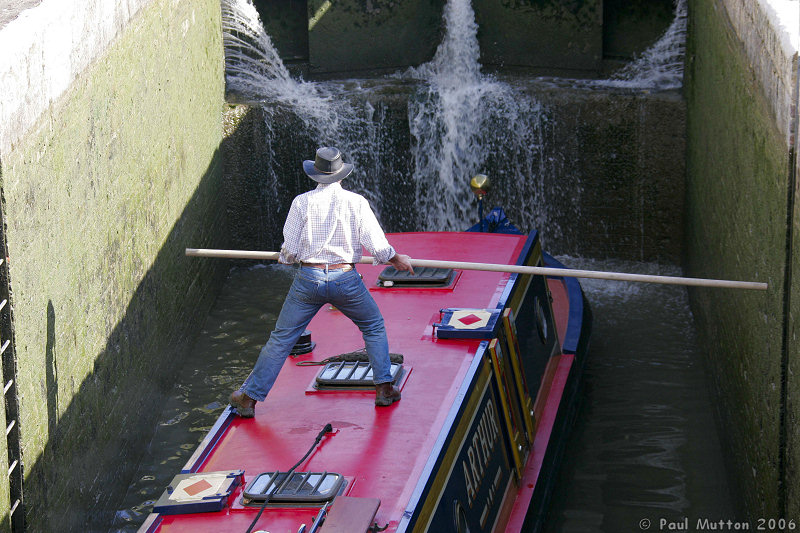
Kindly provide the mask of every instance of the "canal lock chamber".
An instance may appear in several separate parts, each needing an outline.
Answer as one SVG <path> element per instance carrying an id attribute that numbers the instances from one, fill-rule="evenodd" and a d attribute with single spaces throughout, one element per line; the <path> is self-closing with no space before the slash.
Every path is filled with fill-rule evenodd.
<path id="1" fill-rule="evenodd" d="M 728 2 L 470 2 L 474 19 L 459 12 L 458 2 L 307 2 L 308 26 L 286 22 L 294 16 L 272 2 L 256 2 L 278 57 L 285 57 L 285 73 L 301 85 L 262 101 L 248 89 L 259 85 L 228 76 L 228 101 L 250 103 L 232 108 L 228 116 L 229 190 L 236 191 L 228 210 L 235 247 L 273 250 L 281 244 L 279 230 L 292 197 L 312 187 L 298 167 L 320 143 L 338 145 L 358 169 L 344 185 L 368 197 L 387 231 L 458 230 L 475 223 L 478 205 L 465 186 L 473 173 L 487 174 L 494 184 L 487 204 L 503 206 L 511 220 L 524 231 L 540 230 L 545 249 L 555 254 L 654 262 L 683 267 L 686 275 L 770 282 L 768 294 L 689 290 L 691 309 L 697 320 L 731 476 L 740 494 L 740 516 L 786 513 L 800 505 L 790 472 L 799 457 L 791 398 L 798 398 L 798 387 L 788 378 L 797 344 L 790 335 L 798 300 L 791 298 L 797 234 L 787 222 L 797 218 L 791 191 L 796 171 L 797 71 L 796 31 L 776 20 L 774 9 L 753 3 L 734 7 Z M 291 104 L 306 90 L 344 111 L 328 112 L 324 121 L 313 110 Z M 403 31 L 412 26 L 427 39 L 415 39 Z M 754 434 L 765 437 L 758 446 L 750 445 Z M 277 77 L 268 65 L 267 77 Z"/>
<path id="2" fill-rule="evenodd" d="M 460 229 L 478 215 L 466 185 L 473 172 L 487 173 L 495 184 L 487 203 L 503 205 L 522 230 L 540 229 L 548 252 L 682 264 L 687 275 L 769 281 L 768 295 L 691 291 L 693 309 L 701 328 L 729 449 L 750 515 L 797 515 L 799 498 L 794 480 L 798 454 L 794 322 L 796 307 L 794 205 L 787 201 L 797 166 L 790 125 L 796 122 L 796 48 L 784 56 L 783 36 L 765 2 L 687 1 L 687 83 L 671 87 L 614 78 L 619 67 L 658 57 L 647 52 L 674 23 L 672 2 L 576 1 L 473 2 L 475 31 L 465 74 L 473 80 L 488 109 L 464 107 L 453 116 L 475 129 L 455 129 L 438 144 L 440 102 L 459 93 L 428 64 L 448 65 L 439 45 L 446 39 L 445 1 L 257 2 L 277 50 L 278 68 L 253 54 L 276 84 L 275 96 L 235 90 L 236 80 L 223 72 L 219 4 L 216 0 L 138 1 L 114 27 L 118 34 L 68 92 L 47 102 L 43 127 L 0 140 L 0 172 L 15 319 L 17 382 L 21 392 L 20 444 L 25 453 L 25 512 L 32 529 L 52 524 L 76 530 L 105 521 L 126 476 L 147 442 L 141 431 L 187 347 L 192 333 L 198 330 L 226 272 L 211 262 L 185 263 L 185 246 L 276 249 L 289 199 L 312 186 L 299 167 L 321 142 L 338 144 L 359 169 L 345 185 L 368 196 L 387 230 Z M 224 88 L 228 93 L 223 126 L 218 119 Z M 38 91 L 29 88 L 15 101 L 35 100 Z M 343 50 L 343 36 L 366 45 Z M 548 37 L 546 45 L 535 46 L 537 34 Z M 534 31 L 535 17 L 548 22 Z M 63 195 L 82 203 L 78 211 Z"/>

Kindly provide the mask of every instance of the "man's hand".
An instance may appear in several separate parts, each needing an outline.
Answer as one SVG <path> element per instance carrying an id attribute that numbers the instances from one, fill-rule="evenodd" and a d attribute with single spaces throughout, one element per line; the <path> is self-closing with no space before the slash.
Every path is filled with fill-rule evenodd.
<path id="1" fill-rule="evenodd" d="M 401 271 L 408 271 L 411 275 L 415 275 L 414 274 L 413 266 L 411 264 L 411 259 L 408 255 L 396 253 L 389 261 L 389 262 L 396 270 Z"/>

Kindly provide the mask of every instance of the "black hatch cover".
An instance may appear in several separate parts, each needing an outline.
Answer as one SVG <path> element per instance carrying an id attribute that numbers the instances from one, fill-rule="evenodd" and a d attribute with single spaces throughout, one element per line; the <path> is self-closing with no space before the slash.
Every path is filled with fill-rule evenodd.
<path id="1" fill-rule="evenodd" d="M 441 287 L 449 285 L 454 277 L 454 269 L 436 268 L 426 267 L 416 268 L 413 276 L 409 273 L 405 271 L 398 271 L 394 266 L 387 266 L 378 277 L 378 284 L 385 287 L 395 286 L 406 287 Z"/>

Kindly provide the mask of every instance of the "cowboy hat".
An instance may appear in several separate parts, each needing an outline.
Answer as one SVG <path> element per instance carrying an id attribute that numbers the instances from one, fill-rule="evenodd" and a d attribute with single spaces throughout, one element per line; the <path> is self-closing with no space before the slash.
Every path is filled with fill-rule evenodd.
<path id="1" fill-rule="evenodd" d="M 306 160 L 303 163 L 303 170 L 310 178 L 319 183 L 328 184 L 342 180 L 350 174 L 354 168 L 353 164 L 343 162 L 340 151 L 336 148 L 330 147 L 322 147 L 316 150 L 316 156 L 314 161 Z"/>

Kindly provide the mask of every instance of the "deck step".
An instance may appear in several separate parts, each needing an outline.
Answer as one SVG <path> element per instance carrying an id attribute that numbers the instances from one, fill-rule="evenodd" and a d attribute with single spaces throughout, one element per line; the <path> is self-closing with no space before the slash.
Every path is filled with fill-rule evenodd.
<path id="1" fill-rule="evenodd" d="M 380 499 L 342 496 L 337 496 L 334 500 L 322 525 L 319 530 L 322 533 L 366 533 L 372 525 L 380 503 Z"/>

